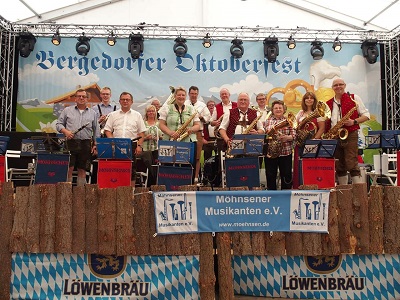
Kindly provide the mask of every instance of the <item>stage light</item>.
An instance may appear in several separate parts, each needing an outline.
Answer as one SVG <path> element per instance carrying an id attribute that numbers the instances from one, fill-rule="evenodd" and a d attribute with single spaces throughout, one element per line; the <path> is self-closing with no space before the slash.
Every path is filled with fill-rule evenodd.
<path id="1" fill-rule="evenodd" d="M 243 44 L 242 40 L 236 38 L 231 41 L 232 45 L 230 48 L 230 52 L 233 57 L 236 58 L 241 58 L 244 53 L 244 47 L 241 45 Z"/>
<path id="2" fill-rule="evenodd" d="M 90 39 L 84 35 L 84 33 L 81 34 L 83 35 L 77 38 L 78 41 L 76 45 L 76 50 L 79 55 L 86 56 L 90 50 L 90 42 L 89 44 Z"/>
<path id="3" fill-rule="evenodd" d="M 111 31 L 111 32 L 107 39 L 107 44 L 110 46 L 114 46 L 116 43 L 116 38 L 114 34 L 113 35 L 113 31 Z"/>
<path id="4" fill-rule="evenodd" d="M 276 62 L 276 59 L 279 54 L 279 50 L 278 39 L 275 37 L 269 37 L 264 39 L 264 55 L 266 59 L 267 57 L 268 62 L 272 63 Z"/>
<path id="5" fill-rule="evenodd" d="M 32 33 L 25 31 L 27 32 L 24 32 L 20 33 L 18 41 L 17 48 L 21 57 L 27 58 L 33 50 L 36 42 L 36 38 L 34 37 Z"/>
<path id="6" fill-rule="evenodd" d="M 287 43 L 287 45 L 288 49 L 292 50 L 295 49 L 296 45 L 296 42 L 292 36 L 293 35 L 291 35 L 288 40 Z"/>
<path id="7" fill-rule="evenodd" d="M 131 54 L 131 57 L 134 59 L 138 59 L 143 52 L 144 50 L 144 42 L 143 44 L 144 39 L 143 35 L 138 33 L 139 34 L 134 34 L 132 33 L 129 38 L 128 49 L 128 50 Z"/>
<path id="8" fill-rule="evenodd" d="M 320 41 L 316 40 L 311 43 L 312 46 L 310 50 L 310 53 L 314 60 L 319 60 L 323 58 L 324 54 L 324 50 L 322 46 L 323 43 Z"/>
<path id="9" fill-rule="evenodd" d="M 332 47 L 335 52 L 339 52 L 341 50 L 342 46 L 340 41 L 338 37 L 336 37 L 335 41 L 333 43 Z"/>
<path id="10" fill-rule="evenodd" d="M 186 39 L 179 36 L 174 40 L 175 42 L 173 49 L 173 50 L 177 57 L 183 57 L 186 55 L 188 48 L 186 44 Z"/>
<path id="11" fill-rule="evenodd" d="M 60 36 L 58 28 L 52 37 L 52 41 L 53 45 L 57 45 L 56 46 L 60 45 L 61 41 L 61 37 Z"/>
<path id="12" fill-rule="evenodd" d="M 203 39 L 203 43 L 202 43 L 205 48 L 210 48 L 212 44 L 212 41 L 210 36 L 208 32 L 205 37 Z"/>
<path id="13" fill-rule="evenodd" d="M 363 55 L 366 59 L 369 64 L 375 64 L 379 55 L 379 51 L 377 45 L 377 40 L 375 39 L 368 39 L 364 41 L 363 42 L 361 46 L 361 47 Z"/>

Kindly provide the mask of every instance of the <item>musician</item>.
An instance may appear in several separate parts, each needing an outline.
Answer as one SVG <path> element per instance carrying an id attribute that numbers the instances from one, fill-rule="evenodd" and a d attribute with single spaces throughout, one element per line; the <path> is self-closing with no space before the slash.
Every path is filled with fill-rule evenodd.
<path id="1" fill-rule="evenodd" d="M 216 151 L 215 142 L 216 136 L 215 138 L 214 129 L 210 122 L 204 124 L 203 135 L 203 150 L 204 162 L 208 159 L 213 155 L 213 151 Z M 215 108 L 215 101 L 211 100 L 209 100 L 206 105 L 210 113 L 210 115 L 212 115 Z"/>
<path id="2" fill-rule="evenodd" d="M 272 116 L 266 120 L 266 131 L 268 135 L 268 153 L 266 157 L 267 190 L 277 190 L 277 173 L 279 168 L 281 183 L 281 189 L 291 189 L 292 185 L 292 147 L 295 136 L 295 131 L 288 120 L 284 115 L 286 111 L 286 106 L 282 100 L 275 100 L 272 104 Z"/>
<path id="3" fill-rule="evenodd" d="M 331 117 L 327 123 L 327 130 L 334 126 L 339 122 L 343 122 L 343 128 L 348 129 L 348 136 L 344 142 L 339 141 L 338 146 L 335 152 L 336 164 L 336 174 L 338 177 L 339 184 L 348 184 L 348 176 L 347 172 L 349 172 L 352 179 L 352 183 L 357 183 L 361 182 L 360 170 L 358 164 L 358 129 L 360 129 L 359 123 L 360 124 L 370 119 L 370 114 L 359 96 L 345 92 L 346 84 L 342 78 L 337 78 L 333 80 L 332 87 L 335 93 L 335 97 L 327 101 L 327 104 L 331 111 Z M 346 119 L 341 121 L 342 120 L 357 104 L 357 109 Z"/>
<path id="4" fill-rule="evenodd" d="M 316 139 L 321 139 L 322 135 L 325 130 L 325 117 L 320 117 L 316 118 L 313 118 L 308 122 L 312 122 L 313 126 L 307 123 L 301 128 L 297 128 L 296 136 L 296 140 L 302 138 L 299 134 L 305 134 L 307 129 L 312 130 L 312 132 L 308 132 L 307 139 L 311 138 Z M 303 95 L 301 105 L 302 109 L 296 114 L 296 118 L 297 124 L 301 124 L 302 121 L 309 116 L 316 110 L 318 101 L 315 94 L 312 92 L 307 92 Z M 300 178 L 299 169 L 299 163 L 300 147 L 304 145 L 296 145 L 294 149 L 294 154 L 293 177 L 293 189 L 298 189 L 299 185 L 299 176 Z"/>
<path id="5" fill-rule="evenodd" d="M 196 141 L 196 132 L 200 130 L 200 120 L 194 107 L 190 105 L 185 105 L 186 95 L 187 94 L 185 88 L 181 87 L 177 87 L 174 93 L 175 103 L 171 104 L 167 104 L 162 106 L 159 112 L 160 116 L 159 123 L 160 128 L 164 134 L 163 136 L 163 140 L 176 140 L 182 135 L 179 129 L 183 129 L 188 132 L 188 136 L 180 141 L 185 142 Z"/>
<path id="6" fill-rule="evenodd" d="M 161 103 L 160 100 L 156 99 L 153 99 L 151 103 L 151 105 L 152 105 L 156 108 L 156 112 L 157 120 L 159 119 L 159 111 L 161 107 Z"/>
<path id="7" fill-rule="evenodd" d="M 211 119 L 211 125 L 214 126 L 214 132 L 216 133 L 220 132 L 218 130 L 222 120 L 223 115 L 228 113 L 230 109 L 238 107 L 236 102 L 231 102 L 230 99 L 230 93 L 228 89 L 224 88 L 223 87 L 220 91 L 220 96 L 221 102 L 216 105 L 213 113 Z M 218 152 L 222 151 L 225 145 L 223 139 L 217 136 L 217 144 Z"/>
<path id="8" fill-rule="evenodd" d="M 258 114 L 262 114 L 260 120 L 263 124 L 263 128 L 265 128 L 266 120 L 271 109 L 268 106 L 266 102 L 266 95 L 262 93 L 258 93 L 256 96 L 257 107 L 254 107 L 258 110 Z M 259 159 L 259 166 L 261 170 L 263 159 L 265 162 L 265 157 L 267 153 L 267 147 L 268 145 L 267 140 L 264 140 L 264 143 L 262 151 L 263 155 Z M 266 170 L 266 163 L 265 165 L 265 172 Z"/>
<path id="9" fill-rule="evenodd" d="M 240 93 L 238 97 L 237 104 L 237 108 L 232 108 L 229 112 L 224 114 L 219 130 L 221 137 L 225 143 L 225 148 L 229 147 L 231 143 L 231 140 L 234 134 L 242 134 L 251 123 L 257 119 L 257 110 L 249 108 L 250 103 L 250 99 L 248 93 Z M 263 134 L 264 132 L 263 126 L 260 120 L 258 120 L 253 128 L 249 132 L 249 134 Z"/>
<path id="10" fill-rule="evenodd" d="M 104 131 L 107 138 L 129 138 L 132 140 L 139 138 L 137 141 L 132 143 L 134 155 L 132 163 L 133 169 L 132 167 L 131 183 L 134 187 L 136 183 L 136 158 L 142 154 L 143 147 L 144 133 L 147 130 L 141 114 L 131 108 L 133 101 L 133 96 L 128 92 L 122 92 L 119 97 L 120 109 L 110 113 L 104 128 Z"/>
<path id="11" fill-rule="evenodd" d="M 149 188 L 152 185 L 156 184 L 156 175 L 153 171 L 152 165 L 154 165 L 156 160 L 158 156 L 158 141 L 162 136 L 162 132 L 159 128 L 159 122 L 157 118 L 157 111 L 156 106 L 150 105 L 146 107 L 144 121 L 146 128 L 144 135 L 143 150 L 141 157 L 144 164 L 148 170 L 148 177 L 147 184 Z"/>
<path id="12" fill-rule="evenodd" d="M 78 172 L 77 183 L 78 186 L 82 186 L 86 184 L 86 173 L 87 167 L 90 163 L 91 155 L 97 155 L 96 142 L 96 138 L 100 136 L 100 130 L 97 117 L 95 111 L 87 106 L 89 94 L 84 89 L 78 89 L 74 95 L 75 99 L 76 105 L 67 107 L 62 111 L 57 121 L 56 126 L 57 130 L 65 135 L 67 148 L 70 152 L 70 160 L 67 179 L 67 182 L 72 182 L 72 173 L 75 166 Z"/>
<path id="13" fill-rule="evenodd" d="M 198 179 L 200 171 L 200 161 L 201 153 L 203 146 L 203 131 L 205 123 L 209 122 L 211 116 L 207 107 L 205 103 L 201 101 L 198 101 L 198 97 L 199 91 L 198 87 L 192 85 L 189 89 L 189 99 L 185 101 L 185 105 L 189 105 L 193 106 L 198 113 L 200 129 L 195 133 L 197 141 L 196 158 L 196 163 L 194 179 L 194 183 L 198 183 Z"/>
<path id="14" fill-rule="evenodd" d="M 116 105 L 111 105 L 111 89 L 108 87 L 103 87 L 100 92 L 101 103 L 94 106 L 93 109 L 96 112 L 101 131 L 103 131 L 104 126 L 105 126 L 107 115 L 112 112 L 116 110 Z"/>

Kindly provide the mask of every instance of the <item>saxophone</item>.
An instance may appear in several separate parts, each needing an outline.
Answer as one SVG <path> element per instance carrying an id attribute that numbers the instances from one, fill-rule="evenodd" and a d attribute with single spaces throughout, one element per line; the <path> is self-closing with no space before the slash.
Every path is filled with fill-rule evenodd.
<path id="1" fill-rule="evenodd" d="M 348 130 L 345 128 L 343 128 L 345 122 L 350 119 L 351 115 L 358 109 L 358 106 L 354 99 L 350 97 L 353 102 L 357 105 L 348 111 L 348 112 L 343 118 L 339 120 L 335 126 L 334 126 L 324 134 L 323 138 L 326 139 L 336 139 L 338 138 L 342 140 L 342 141 L 347 139 L 348 135 Z"/>
<path id="2" fill-rule="evenodd" d="M 174 138 L 169 139 L 172 141 L 177 140 L 175 141 L 180 141 L 186 138 L 189 134 L 187 129 L 190 124 L 196 116 L 197 115 L 197 111 L 195 111 L 190 117 L 189 119 L 185 121 L 185 123 L 180 126 L 175 132 L 179 134 L 178 138 L 174 139 Z"/>
<path id="3" fill-rule="evenodd" d="M 257 123 L 261 118 L 263 116 L 263 112 L 262 112 L 258 110 L 256 110 L 260 113 L 259 114 L 251 123 L 243 132 L 243 134 L 249 134 L 251 130 L 255 127 Z M 267 116 L 268 119 L 269 117 L 270 116 L 272 112 L 270 111 Z"/>
<path id="4" fill-rule="evenodd" d="M 320 101 L 318 101 L 317 105 L 315 110 L 301 121 L 297 127 L 296 141 L 296 145 L 300 147 L 302 147 L 307 139 L 311 139 L 315 136 L 316 130 L 317 129 L 315 125 L 311 120 L 315 118 L 323 117 L 325 116 L 326 104 Z"/>
<path id="5" fill-rule="evenodd" d="M 278 129 L 282 128 L 287 126 L 294 127 L 295 121 L 295 117 L 293 113 L 289 111 L 287 118 L 274 125 L 268 133 L 272 135 L 267 138 L 269 139 L 268 144 L 267 158 L 275 158 L 279 157 L 282 151 L 283 146 L 282 143 L 279 138 L 278 138 L 280 134 L 278 131 Z"/>

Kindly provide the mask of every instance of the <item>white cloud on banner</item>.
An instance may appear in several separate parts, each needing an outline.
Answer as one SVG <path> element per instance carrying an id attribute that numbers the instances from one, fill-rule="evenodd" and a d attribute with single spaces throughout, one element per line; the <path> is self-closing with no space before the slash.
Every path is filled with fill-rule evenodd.
<path id="1" fill-rule="evenodd" d="M 242 92 L 248 93 L 250 97 L 259 93 L 265 93 L 272 89 L 273 85 L 268 82 L 260 82 L 258 75 L 248 75 L 245 80 L 241 80 L 232 84 L 225 84 L 219 87 L 212 87 L 208 90 L 213 93 L 218 93 L 223 87 L 229 90 L 231 94 L 238 94 Z M 230 100 L 235 100 L 234 98 Z"/>
<path id="2" fill-rule="evenodd" d="M 56 68 L 50 68 L 45 72 L 41 69 L 36 66 L 31 64 L 26 64 L 23 69 L 19 68 L 19 81 L 22 82 L 26 81 L 27 82 L 32 81 L 32 78 L 36 78 L 34 79 L 41 84 L 57 85 L 68 90 L 72 90 L 79 86 L 84 86 L 99 82 L 99 76 L 93 73 L 90 73 L 85 76 L 79 76 L 78 72 L 80 72 L 78 68 L 69 69 L 69 68 L 60 69 Z M 53 80 L 57 77 L 57 81 Z"/>

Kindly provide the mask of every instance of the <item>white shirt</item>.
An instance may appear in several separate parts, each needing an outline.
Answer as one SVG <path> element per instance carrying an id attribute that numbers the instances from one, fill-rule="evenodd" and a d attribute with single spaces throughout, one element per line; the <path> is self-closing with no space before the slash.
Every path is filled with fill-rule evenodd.
<path id="1" fill-rule="evenodd" d="M 228 113 L 224 113 L 223 120 L 222 118 L 221 124 L 219 129 L 223 129 L 227 130 L 227 129 L 229 125 L 230 113 L 228 110 Z M 247 126 L 242 126 L 240 123 L 236 126 L 234 134 L 244 134 L 242 133 L 246 130 Z M 254 129 L 258 130 L 258 129 L 264 130 L 262 122 L 259 120 L 258 120 Z M 246 121 L 247 124 L 248 118 L 247 113 L 245 114 L 240 113 L 240 117 L 239 121 Z"/>
<path id="2" fill-rule="evenodd" d="M 188 106 L 193 106 L 198 113 L 198 117 L 203 117 L 205 122 L 209 122 L 211 118 L 211 115 L 208 109 L 206 104 L 204 102 L 198 101 L 194 104 L 189 100 L 186 100 L 184 104 Z M 200 122 L 200 131 L 204 131 L 203 130 L 204 127 L 203 122 Z"/>
<path id="3" fill-rule="evenodd" d="M 139 136 L 138 134 L 146 131 L 146 127 L 143 119 L 141 114 L 136 111 L 131 109 L 125 113 L 120 109 L 110 113 L 104 129 L 113 133 L 113 137 L 120 138 L 128 138 L 133 139 Z"/>
<path id="4" fill-rule="evenodd" d="M 223 109 L 223 113 L 225 114 L 229 113 L 229 110 L 232 109 L 232 103 L 231 101 L 227 104 L 222 103 Z M 216 121 L 217 119 L 217 110 L 215 107 L 212 115 L 211 120 L 212 121 Z"/>

